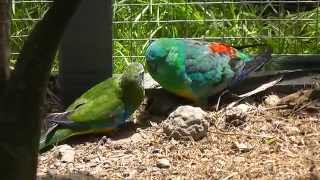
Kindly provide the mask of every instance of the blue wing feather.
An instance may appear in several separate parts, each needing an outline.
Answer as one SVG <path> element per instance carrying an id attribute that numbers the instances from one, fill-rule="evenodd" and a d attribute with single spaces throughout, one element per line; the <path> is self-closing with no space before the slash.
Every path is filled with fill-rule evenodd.
<path id="1" fill-rule="evenodd" d="M 230 78 L 230 81 L 234 75 L 232 68 L 229 63 L 230 57 L 225 54 L 221 53 L 213 53 L 204 43 L 200 43 L 193 41 L 186 41 L 187 44 L 186 51 L 185 67 L 187 76 L 191 81 L 190 85 L 194 95 L 199 97 L 203 96 L 205 97 L 212 94 L 219 89 L 223 89 L 227 87 Z"/>

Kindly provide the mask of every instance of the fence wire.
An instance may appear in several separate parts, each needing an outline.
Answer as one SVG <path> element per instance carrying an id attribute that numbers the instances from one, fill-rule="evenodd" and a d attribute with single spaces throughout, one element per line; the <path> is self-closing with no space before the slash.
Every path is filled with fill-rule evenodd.
<path id="1" fill-rule="evenodd" d="M 300 1 L 228 1 L 227 0 L 215 1 L 206 0 L 202 1 L 190 0 L 134 0 L 130 1 L 126 0 L 113 0 L 113 56 L 115 64 L 120 63 L 124 58 L 128 61 L 135 59 L 142 59 L 145 46 L 150 39 L 156 39 L 160 37 L 170 37 L 212 41 L 222 41 L 236 45 L 240 45 L 258 43 L 267 43 L 273 46 L 275 54 L 286 55 L 298 54 L 301 55 L 320 54 L 319 37 L 320 2 L 316 0 Z M 35 22 L 39 21 L 52 1 L 47 1 L 35 0 L 33 1 L 14 1 L 11 34 L 12 60 L 16 58 L 25 38 L 27 37 Z M 89 26 L 91 22 L 86 22 Z"/>

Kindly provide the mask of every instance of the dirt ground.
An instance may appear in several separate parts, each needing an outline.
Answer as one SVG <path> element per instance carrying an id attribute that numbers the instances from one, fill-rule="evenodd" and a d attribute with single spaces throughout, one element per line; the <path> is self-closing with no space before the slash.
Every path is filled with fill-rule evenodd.
<path id="1" fill-rule="evenodd" d="M 63 175 L 74 175 L 72 176 L 64 176 L 65 179 L 184 179 L 305 179 L 319 179 L 320 165 L 320 120 L 319 111 L 311 110 L 300 104 L 302 108 L 293 110 L 293 106 L 283 105 L 272 107 L 266 106 L 263 101 L 255 101 L 245 100 L 240 103 L 249 107 L 240 123 L 227 122 L 226 108 L 217 111 L 208 111 L 210 118 L 210 126 L 207 136 L 199 141 L 181 141 L 172 139 L 164 134 L 161 124 L 166 117 L 159 117 L 148 115 L 144 117 L 149 125 L 145 126 L 138 125 L 127 127 L 110 135 L 84 136 L 66 142 L 73 147 L 75 155 L 73 162 L 63 162 L 57 154 L 59 146 L 55 147 L 39 156 L 39 162 L 38 175 L 44 177 L 41 179 L 63 179 Z"/>

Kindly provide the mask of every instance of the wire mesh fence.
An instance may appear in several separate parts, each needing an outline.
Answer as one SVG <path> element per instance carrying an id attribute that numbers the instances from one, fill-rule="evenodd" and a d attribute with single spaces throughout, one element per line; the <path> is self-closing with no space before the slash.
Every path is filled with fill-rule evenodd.
<path id="1" fill-rule="evenodd" d="M 218 1 L 172 0 L 113 0 L 113 56 L 116 69 L 121 71 L 123 67 L 123 61 L 142 60 L 143 56 L 144 48 L 149 40 L 161 37 L 167 37 L 184 38 L 211 41 L 222 41 L 236 45 L 240 45 L 258 43 L 269 43 L 274 49 L 274 53 L 283 55 L 294 54 L 310 55 L 311 54 L 320 54 L 320 36 L 319 31 L 320 21 L 320 2 L 316 0 L 311 1 L 274 1 L 270 0 L 266 1 L 232 1 L 222 0 Z M 26 38 L 32 27 L 42 16 L 51 1 L 15 1 L 13 13 L 11 41 L 12 56 L 15 60 L 23 41 Z M 87 22 L 89 26 L 91 22 Z"/>

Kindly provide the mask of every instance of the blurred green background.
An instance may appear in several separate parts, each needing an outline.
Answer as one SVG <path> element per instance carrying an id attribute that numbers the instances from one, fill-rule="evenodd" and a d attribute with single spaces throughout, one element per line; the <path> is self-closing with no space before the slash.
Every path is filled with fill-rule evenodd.
<path id="1" fill-rule="evenodd" d="M 240 45 L 256 43 L 269 43 L 274 49 L 274 54 L 320 54 L 319 45 L 319 40 L 320 10 L 318 1 L 311 1 L 305 2 L 301 1 L 286 3 L 279 3 L 282 1 L 216 1 L 170 0 L 113 0 L 113 52 L 114 72 L 118 73 L 123 71 L 126 65 L 125 61 L 143 61 L 143 55 L 144 49 L 149 39 L 165 37 L 188 38 L 211 41 L 222 41 L 230 43 L 234 45 Z M 17 58 L 19 50 L 22 46 L 25 39 L 35 23 L 42 17 L 51 2 L 47 1 L 32 0 L 30 1 L 14 1 L 12 12 L 11 41 L 11 63 L 13 64 Z M 57 63 L 55 63 L 53 71 L 57 71 Z M 89 26 L 91 22 L 87 22 Z"/>

